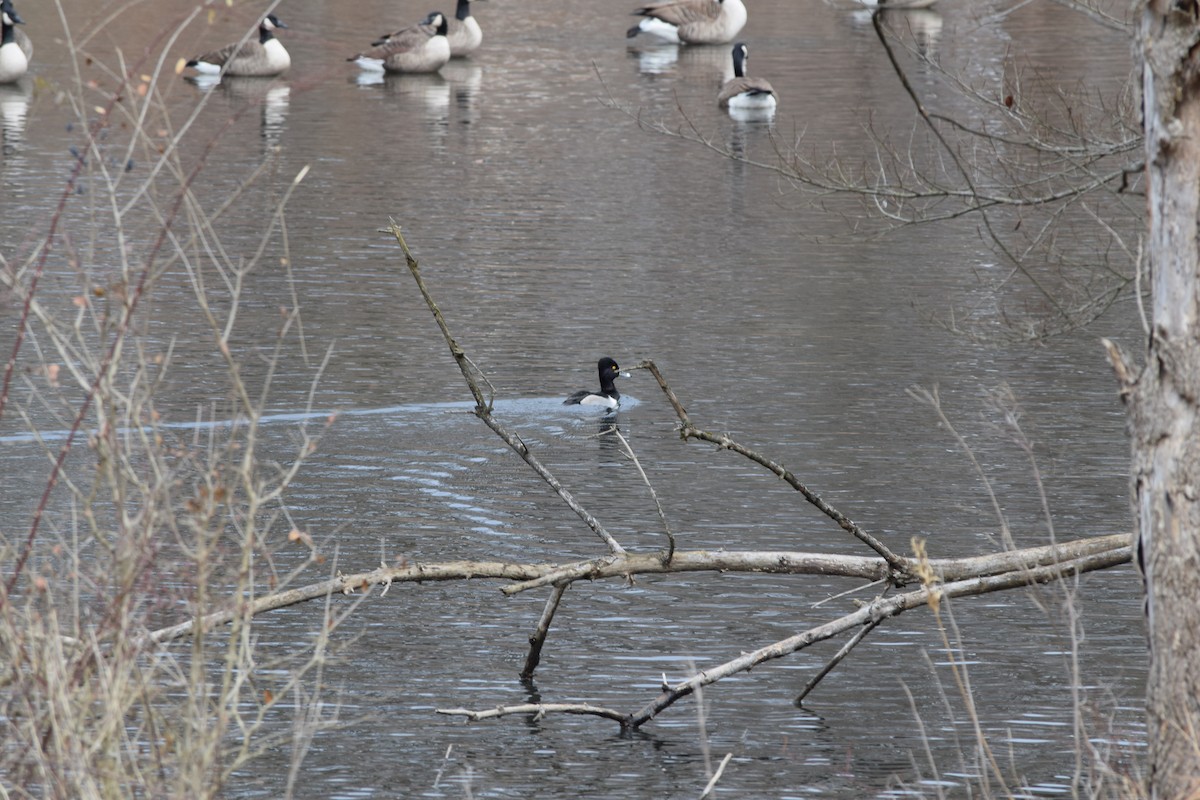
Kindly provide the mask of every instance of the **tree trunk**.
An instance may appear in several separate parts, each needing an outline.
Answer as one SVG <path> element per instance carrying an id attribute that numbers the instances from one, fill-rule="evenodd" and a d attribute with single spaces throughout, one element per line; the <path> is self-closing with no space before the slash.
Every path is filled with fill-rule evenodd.
<path id="1" fill-rule="evenodd" d="M 1133 452 L 1133 486 L 1139 530 L 1138 553 L 1145 584 L 1150 669 L 1147 693 L 1148 787 L 1151 798 L 1200 798 L 1200 427 L 1200 263 L 1197 238 L 1200 189 L 1200 35 L 1195 1 L 1149 0 L 1142 7 L 1135 49 L 1142 80 L 1149 224 L 1147 246 L 1151 316 L 1145 366 L 1138 371 L 1114 352 L 1114 364 L 1125 385 Z"/>

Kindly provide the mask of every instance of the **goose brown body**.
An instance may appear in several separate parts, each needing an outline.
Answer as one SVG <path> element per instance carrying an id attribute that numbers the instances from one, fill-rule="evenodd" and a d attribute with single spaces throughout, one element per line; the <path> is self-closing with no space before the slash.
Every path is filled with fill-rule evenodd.
<path id="1" fill-rule="evenodd" d="M 743 0 L 655 0 L 634 10 L 633 14 L 647 18 L 627 31 L 627 36 L 631 38 L 642 32 L 669 41 L 694 44 L 721 44 L 731 42 L 746 24 L 747 12 Z"/>
<path id="2" fill-rule="evenodd" d="M 195 57 L 186 64 L 203 74 L 222 74 L 233 77 L 272 77 L 283 73 L 291 66 L 291 59 L 286 49 L 274 35 L 274 30 L 288 27 L 273 14 L 269 14 L 260 21 L 258 38 L 241 43 L 234 43 L 222 48 Z"/>
<path id="3" fill-rule="evenodd" d="M 379 38 L 375 41 L 372 49 L 352 56 L 348 60 L 356 62 L 361 68 L 396 73 L 434 73 L 447 63 L 451 55 L 449 41 L 446 35 L 448 31 L 448 19 L 440 12 L 431 12 L 422 22 Z"/>

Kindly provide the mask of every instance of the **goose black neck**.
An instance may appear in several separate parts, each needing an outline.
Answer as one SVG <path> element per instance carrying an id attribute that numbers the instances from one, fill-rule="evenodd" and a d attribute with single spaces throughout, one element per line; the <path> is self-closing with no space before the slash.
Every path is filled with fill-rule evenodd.
<path id="1" fill-rule="evenodd" d="M 745 72 L 746 50 L 742 47 L 738 47 L 733 52 L 733 65 L 735 78 L 741 78 L 745 77 Z"/>
<path id="2" fill-rule="evenodd" d="M 457 4 L 455 16 L 457 20 L 462 21 L 466 19 L 470 16 L 470 0 L 457 0 Z"/>

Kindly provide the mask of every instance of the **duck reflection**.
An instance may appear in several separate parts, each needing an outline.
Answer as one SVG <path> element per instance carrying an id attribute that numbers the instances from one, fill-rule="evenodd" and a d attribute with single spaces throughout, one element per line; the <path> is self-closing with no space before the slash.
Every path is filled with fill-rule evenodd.
<path id="1" fill-rule="evenodd" d="M 623 435 L 620 428 L 617 408 L 604 414 L 596 423 L 597 431 L 596 435 L 601 445 L 602 451 L 609 453 L 617 452 L 624 453 L 624 447 L 622 443 Z"/>

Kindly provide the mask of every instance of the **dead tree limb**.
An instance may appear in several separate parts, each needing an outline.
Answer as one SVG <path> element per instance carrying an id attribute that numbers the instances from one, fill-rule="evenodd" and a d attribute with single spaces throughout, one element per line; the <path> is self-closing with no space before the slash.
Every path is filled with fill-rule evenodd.
<path id="1" fill-rule="evenodd" d="M 680 437 L 685 440 L 692 438 L 709 442 L 738 453 L 774 473 L 803 495 L 806 499 L 843 528 L 880 555 L 895 573 L 894 580 L 899 585 L 911 579 L 913 565 L 911 561 L 894 553 L 876 538 L 868 533 L 806 486 L 792 473 L 781 465 L 734 441 L 729 436 L 713 434 L 696 428 L 653 360 L 644 360 L 633 369 L 647 369 L 658 383 L 680 420 Z"/>
<path id="2" fill-rule="evenodd" d="M 574 580 L 624 579 L 637 574 L 668 574 L 707 571 L 730 573 L 802 574 L 846 577 L 871 581 L 887 575 L 889 567 L 881 558 L 779 551 L 678 551 L 668 566 L 658 553 L 628 554 L 622 557 L 610 556 L 580 564 L 526 564 L 510 562 L 460 561 L 433 563 L 414 563 L 339 576 L 305 586 L 261 596 L 242 607 L 218 611 L 146 634 L 143 644 L 177 639 L 230 622 L 236 615 L 251 616 L 328 596 L 358 594 L 380 586 L 384 592 L 393 584 L 477 580 L 516 581 L 501 590 L 510 595 L 515 587 L 536 588 L 533 582 L 552 575 L 560 576 L 579 568 Z M 1111 560 L 1109 566 L 1130 561 L 1130 534 L 1116 534 L 988 555 L 953 559 L 928 559 L 929 568 L 939 579 L 948 582 L 993 575 L 1020 574 L 1086 558 L 1103 557 Z"/>
<path id="3" fill-rule="evenodd" d="M 914 591 L 888 598 L 880 598 L 852 613 L 736 658 L 712 669 L 702 671 L 688 680 L 669 689 L 626 719 L 622 728 L 637 729 L 676 702 L 703 687 L 740 672 L 746 671 L 762 663 L 785 656 L 864 624 L 880 621 L 944 598 L 976 595 L 1052 581 L 1128 562 L 1130 555 L 1127 547 L 1032 569 L 945 583 L 936 583 Z"/>
<path id="4" fill-rule="evenodd" d="M 874 625 L 909 610 L 939 602 L 948 598 L 978 595 L 1054 581 L 1126 563 L 1130 560 L 1130 547 L 1124 546 L 1030 569 L 1018 569 L 1000 574 L 970 578 L 946 583 L 934 582 L 917 590 L 888 598 L 881 597 L 851 613 L 783 640 L 768 645 L 696 674 L 688 680 L 666 689 L 656 698 L 635 712 L 622 716 L 588 704 L 570 705 L 544 704 L 515 706 L 479 711 L 463 709 L 439 709 L 438 713 L 462 715 L 477 720 L 517 713 L 590 713 L 619 721 L 623 730 L 635 730 L 656 717 L 661 712 L 702 688 L 771 660 L 781 658 L 860 626 Z"/>
<path id="5" fill-rule="evenodd" d="M 562 583 L 554 586 L 547 600 L 534 632 L 529 638 L 530 647 L 520 677 L 524 681 L 531 681 L 539 663 L 541 652 L 555 614 L 569 583 Z"/>

